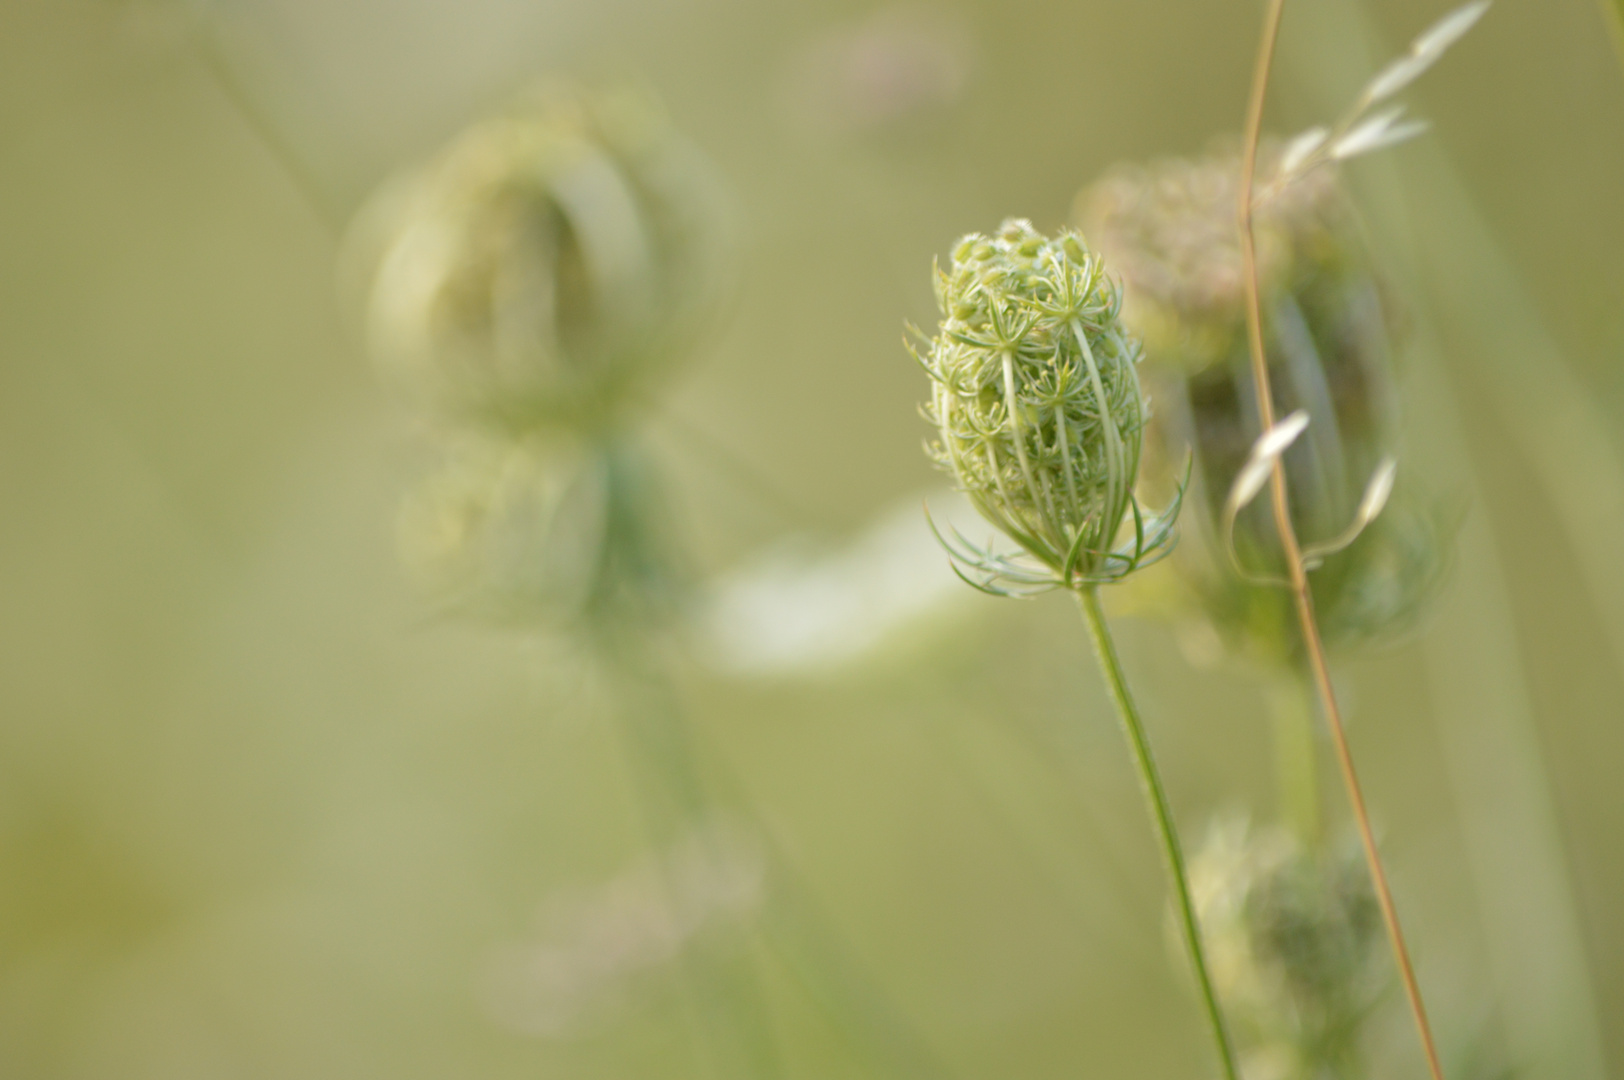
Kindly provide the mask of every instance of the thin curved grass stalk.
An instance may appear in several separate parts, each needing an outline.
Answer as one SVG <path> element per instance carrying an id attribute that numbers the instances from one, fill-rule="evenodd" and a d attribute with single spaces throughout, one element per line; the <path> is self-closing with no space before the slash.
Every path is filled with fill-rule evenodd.
<path id="1" fill-rule="evenodd" d="M 1432 1080 L 1443 1080 L 1443 1072 L 1425 1006 L 1376 842 L 1344 728 L 1315 614 L 1308 573 L 1290 515 L 1285 469 L 1277 455 L 1270 470 L 1269 487 L 1274 519 L 1284 553 L 1315 690 L 1328 725 L 1390 943 Z M 1247 331 L 1262 431 L 1268 432 L 1276 426 L 1263 333 L 1258 266 L 1253 226 L 1255 173 L 1268 83 L 1285 0 L 1270 0 L 1255 68 L 1243 143 L 1242 177 L 1237 197 L 1237 212 L 1244 273 Z"/>
<path id="2" fill-rule="evenodd" d="M 1411 430 L 1418 456 L 1441 458 L 1468 506 L 1488 504 L 1482 465 L 1471 461 L 1457 393 L 1466 386 L 1487 397 L 1498 423 L 1540 478 L 1611 648 L 1616 670 L 1624 661 L 1624 578 L 1616 553 L 1616 537 L 1624 533 L 1624 468 L 1604 417 L 1532 306 L 1517 266 L 1500 245 L 1458 169 L 1437 146 L 1424 139 L 1401 160 L 1375 157 L 1364 167 L 1362 203 L 1404 293 L 1427 298 L 1414 306 L 1416 345 L 1409 390 L 1425 423 Z M 1574 877 L 1530 697 L 1526 661 L 1514 629 L 1507 560 L 1484 513 L 1469 513 L 1462 520 L 1456 575 L 1474 587 L 1456 590 L 1421 643 L 1434 704 L 1434 718 L 1486 939 L 1482 957 L 1499 999 L 1498 1033 L 1508 1056 L 1529 1074 L 1595 1080 L 1607 1074 L 1590 961 L 1575 899 Z M 1323 108 L 1342 100 L 1382 52 L 1367 13 L 1349 0 L 1294 10 L 1295 30 L 1285 55 L 1296 87 Z"/>
<path id="3" fill-rule="evenodd" d="M 1222 1015 L 1208 963 L 1188 879 L 1186 864 L 1172 812 L 1143 723 L 1130 691 L 1098 597 L 1097 586 L 1087 585 L 1074 591 L 1111 696 L 1124 729 L 1170 877 L 1180 933 L 1190 959 L 1205 1014 L 1226 1080 L 1239 1080 L 1234 1049 Z"/>

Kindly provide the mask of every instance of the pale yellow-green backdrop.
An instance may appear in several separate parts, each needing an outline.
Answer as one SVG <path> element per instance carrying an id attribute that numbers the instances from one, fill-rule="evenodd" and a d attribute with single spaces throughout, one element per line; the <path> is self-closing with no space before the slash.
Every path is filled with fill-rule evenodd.
<path id="1" fill-rule="evenodd" d="M 1016 214 L 1058 228 L 1077 189 L 1115 161 L 1194 153 L 1239 126 L 1261 5 L 1225 0 L 949 0 L 905 6 L 705 0 L 4 0 L 0 5 L 0 1078 L 23 1080 L 698 1078 L 680 998 L 656 981 L 558 1035 L 519 1031 L 489 1007 L 480 974 L 556 889 L 615 880 L 643 848 L 617 744 L 548 646 L 435 615 L 396 567 L 395 507 L 428 455 L 409 410 L 374 378 L 334 280 L 339 231 L 370 189 L 535 77 L 563 73 L 648 87 L 729 180 L 744 241 L 733 311 L 650 425 L 694 566 L 718 574 L 793 531 L 835 545 L 937 483 L 919 449 L 924 378 L 898 343 L 903 319 L 931 320 L 930 261 L 962 233 Z M 1420 631 L 1395 647 L 1339 662 L 1356 748 L 1445 1047 L 1485 1040 L 1537 1076 L 1596 1079 L 1624 1066 L 1624 491 L 1624 78 L 1595 0 L 1503 0 L 1408 97 L 1433 132 L 1350 173 L 1411 324 L 1407 464 L 1470 507 L 1446 595 Z M 1069 604 L 997 602 L 963 592 L 856 663 L 814 674 L 734 675 L 696 658 L 677 678 L 708 752 L 727 762 L 863 964 L 938 1056 L 962 1078 L 1201 1077 L 1210 1066 L 1195 1006 L 1165 943 L 1162 876 L 1130 769 Z M 1121 631 L 1182 820 L 1197 838 L 1214 812 L 1273 808 L 1263 693 L 1246 673 L 1192 667 L 1165 626 L 1125 616 Z M 1270 127 L 1287 132 L 1328 116 L 1445 4 L 1291 0 Z M 867 1075 L 780 972 L 766 982 L 792 1079 Z M 1382 1035 L 1418 1076 L 1401 1013 Z"/>

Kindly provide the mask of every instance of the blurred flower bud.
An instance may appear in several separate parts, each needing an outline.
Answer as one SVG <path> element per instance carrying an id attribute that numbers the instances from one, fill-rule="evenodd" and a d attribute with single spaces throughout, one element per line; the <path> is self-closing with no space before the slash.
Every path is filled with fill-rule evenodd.
<path id="1" fill-rule="evenodd" d="M 1356 1075 L 1363 1022 L 1390 982 L 1382 944 L 1380 914 L 1359 850 L 1351 844 L 1337 854 L 1316 855 L 1303 851 L 1283 829 L 1251 830 L 1244 821 L 1217 822 L 1190 866 L 1192 889 L 1215 978 L 1227 1012 L 1250 1055 L 1281 1066 L 1282 1076 Z"/>
<path id="2" fill-rule="evenodd" d="M 366 329 L 370 345 L 385 370 L 434 413 L 450 422 L 513 434 L 560 428 L 598 429 L 687 349 L 718 307 L 728 247 L 728 222 L 709 168 L 648 100 L 629 94 L 599 95 L 557 90 L 537 94 L 502 114 L 472 125 L 424 168 L 394 184 L 364 215 L 356 244 L 367 268 Z"/>
<path id="3" fill-rule="evenodd" d="M 1193 450 L 1195 461 L 1191 498 L 1199 505 L 1185 532 L 1198 538 L 1174 560 L 1207 616 L 1230 644 L 1279 661 L 1297 649 L 1288 592 L 1241 581 L 1223 555 L 1217 532 L 1224 499 L 1261 429 L 1246 334 L 1242 263 L 1235 219 L 1239 157 L 1223 152 L 1195 162 L 1179 161 L 1116 170 L 1078 196 L 1075 218 L 1124 281 L 1124 321 L 1146 341 L 1146 378 L 1161 406 L 1146 455 L 1177 460 Z M 1306 175 L 1258 206 L 1256 229 L 1265 335 L 1278 416 L 1305 409 L 1312 422 L 1285 456 L 1294 523 L 1306 549 L 1340 534 L 1355 517 L 1365 487 L 1396 443 L 1399 405 L 1393 362 L 1395 319 L 1361 242 L 1358 221 L 1332 170 L 1322 168 Z M 1401 487 L 1374 521 L 1347 549 L 1326 556 L 1310 576 L 1323 634 L 1333 646 L 1366 640 L 1407 627 L 1442 575 L 1450 531 L 1441 513 Z M 1239 514 L 1234 542 L 1243 562 L 1262 571 L 1278 570 L 1280 549 L 1267 500 L 1258 500 Z M 1264 146 L 1264 171 L 1279 148 Z"/>
<path id="4" fill-rule="evenodd" d="M 660 545 L 650 539 L 657 508 L 638 460 L 629 450 L 547 448 L 546 453 L 521 443 L 469 440 L 455 445 L 440 470 L 427 478 L 404 503 L 400 525 L 402 560 L 427 591 L 453 608 L 505 622 L 562 624 L 594 614 L 625 610 L 630 603 L 647 616 L 666 601 L 674 582 Z"/>
<path id="5" fill-rule="evenodd" d="M 1047 239 L 1025 221 L 1011 219 L 994 236 L 966 235 L 954 249 L 950 269 L 937 272 L 936 290 L 943 321 L 920 361 L 932 378 L 932 397 L 925 410 L 940 436 L 928 449 L 936 462 L 953 476 L 976 509 L 1051 573 L 1050 585 L 1116 580 L 1138 566 L 1145 551 L 1139 543 L 1125 553 L 1112 549 L 1128 513 L 1139 514 L 1133 495 L 1148 411 L 1135 372 L 1141 348 L 1119 319 L 1120 291 L 1075 232 Z"/>

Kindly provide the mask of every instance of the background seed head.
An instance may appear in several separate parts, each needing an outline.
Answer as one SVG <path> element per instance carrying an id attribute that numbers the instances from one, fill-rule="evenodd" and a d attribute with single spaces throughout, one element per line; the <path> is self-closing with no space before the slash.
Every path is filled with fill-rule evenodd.
<path id="1" fill-rule="evenodd" d="M 1199 612 L 1231 647 L 1270 662 L 1290 661 L 1299 645 L 1288 593 L 1250 584 L 1234 575 L 1216 540 L 1217 524 L 1227 491 L 1260 430 L 1251 374 L 1236 220 L 1239 158 L 1224 150 L 1202 159 L 1119 168 L 1077 196 L 1078 222 L 1125 283 L 1124 322 L 1146 340 L 1145 378 L 1160 404 L 1146 451 L 1152 462 L 1195 454 L 1187 537 L 1176 558 L 1176 606 Z M 1395 363 L 1402 323 L 1366 252 L 1356 214 L 1333 169 L 1320 167 L 1260 204 L 1257 219 L 1261 305 L 1277 415 L 1304 408 L 1313 422 L 1285 457 L 1294 524 L 1305 545 L 1333 537 L 1351 521 L 1366 483 L 1384 457 L 1397 451 L 1400 405 Z M 1383 511 L 1350 548 L 1329 558 L 1310 576 L 1322 630 L 1329 645 L 1350 645 L 1392 635 L 1413 624 L 1446 568 L 1454 513 L 1401 483 Z M 1236 546 L 1247 566 L 1278 573 L 1281 553 L 1266 499 L 1259 499 L 1237 518 Z M 1261 155 L 1260 176 L 1269 176 L 1279 149 L 1269 144 Z"/>
<path id="2" fill-rule="evenodd" d="M 1073 218 L 1096 249 L 1104 254 L 1127 288 L 1124 316 L 1157 364 L 1177 363 L 1194 372 L 1226 359 L 1237 343 L 1244 345 L 1244 275 L 1236 222 L 1240 159 L 1237 151 L 1223 150 L 1196 160 L 1170 159 L 1147 166 L 1121 165 L 1078 194 Z M 1319 168 L 1298 179 L 1259 207 L 1253 222 L 1261 290 L 1294 289 L 1315 276 L 1344 272 L 1363 259 L 1349 240 L 1355 221 L 1352 209 L 1332 170 Z M 1258 175 L 1269 176 L 1279 155 L 1279 145 L 1271 141 L 1260 147 Z"/>
<path id="3" fill-rule="evenodd" d="M 1112 575 L 1107 554 L 1130 509 L 1148 411 L 1135 371 L 1141 348 L 1120 321 L 1121 291 L 1077 233 L 1068 231 L 1048 239 L 1023 220 L 1007 220 L 994 235 L 969 234 L 955 246 L 948 269 L 937 269 L 936 292 L 942 318 L 937 333 L 917 355 L 933 379 L 932 396 L 924 411 L 939 433 L 927 449 L 985 517 L 1050 569 L 1061 570 L 1075 550 L 1074 568 L 1087 579 Z"/>
<path id="4" fill-rule="evenodd" d="M 1365 1019 L 1390 985 L 1391 973 L 1382 948 L 1380 914 L 1357 844 L 1317 853 L 1304 849 L 1288 832 L 1275 828 L 1252 828 L 1242 819 L 1215 822 L 1204 845 L 1191 861 L 1191 883 L 1203 932 L 1227 1011 L 1252 1056 L 1292 1063 L 1285 1076 L 1357 1075 Z"/>
<path id="5" fill-rule="evenodd" d="M 364 303 L 369 344 L 386 371 L 441 420 L 513 434 L 545 429 L 602 427 L 689 348 L 719 306 L 730 245 L 727 217 L 709 167 L 648 99 L 632 93 L 597 94 L 559 87 L 537 92 L 508 111 L 472 125 L 421 171 L 394 184 L 366 216 L 360 242 L 372 271 Z"/>

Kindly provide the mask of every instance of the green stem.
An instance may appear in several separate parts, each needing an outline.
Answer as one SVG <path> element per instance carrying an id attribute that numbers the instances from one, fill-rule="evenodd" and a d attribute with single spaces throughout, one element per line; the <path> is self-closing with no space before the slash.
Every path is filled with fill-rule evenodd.
<path id="1" fill-rule="evenodd" d="M 1160 839 L 1177 906 L 1180 929 L 1188 951 L 1225 1080 L 1238 1080 L 1239 1074 L 1207 964 L 1178 835 L 1170 807 L 1139 712 L 1133 700 L 1094 586 L 1087 586 L 1076 590 L 1078 603 L 1090 633 L 1100 665 L 1132 751 L 1146 800 Z"/>
<path id="2" fill-rule="evenodd" d="M 635 791 L 650 839 L 662 852 L 690 830 L 703 829 L 711 816 L 687 732 L 644 641 L 624 628 L 606 628 L 598 633 L 595 651 L 623 695 L 617 710 Z M 750 955 L 699 948 L 681 952 L 680 965 L 712 1072 L 724 1080 L 774 1080 L 783 1074 L 773 1027 Z M 666 883 L 674 903 L 679 886 L 668 878 Z"/>
<path id="3" fill-rule="evenodd" d="M 1282 817 L 1290 826 L 1305 850 L 1318 851 L 1322 836 L 1322 827 L 1319 790 L 1316 718 L 1311 700 L 1300 676 L 1296 671 L 1290 671 L 1271 681 L 1264 689 L 1272 722 L 1278 797 Z"/>

